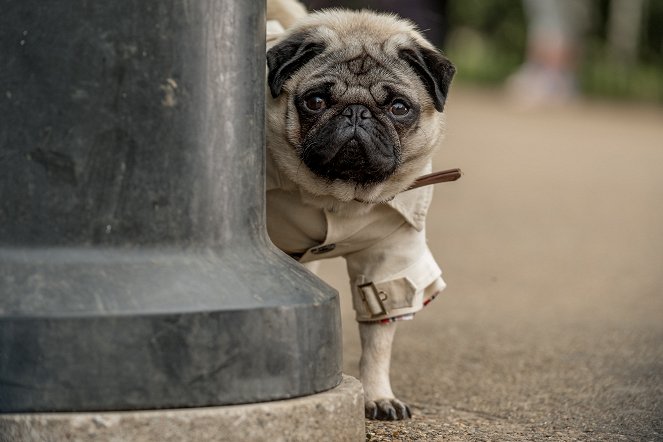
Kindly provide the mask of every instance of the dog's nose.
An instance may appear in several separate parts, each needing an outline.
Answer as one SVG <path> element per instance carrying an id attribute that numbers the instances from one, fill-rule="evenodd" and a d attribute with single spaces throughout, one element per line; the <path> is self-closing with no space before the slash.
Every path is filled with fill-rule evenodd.
<path id="1" fill-rule="evenodd" d="M 354 124 L 357 124 L 359 121 L 367 119 L 372 118 L 372 114 L 368 108 L 362 105 L 358 104 L 349 105 L 343 110 L 342 115 L 348 118 L 348 120 Z"/>

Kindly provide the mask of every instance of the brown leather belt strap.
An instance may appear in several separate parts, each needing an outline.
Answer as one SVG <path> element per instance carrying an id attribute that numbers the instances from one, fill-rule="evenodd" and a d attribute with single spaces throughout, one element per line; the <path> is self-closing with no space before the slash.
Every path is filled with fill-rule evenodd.
<path id="1" fill-rule="evenodd" d="M 435 184 L 443 182 L 448 182 L 457 180 L 461 177 L 462 173 L 460 169 L 456 168 L 447 170 L 435 172 L 420 177 L 416 179 L 414 183 L 408 188 L 405 191 L 411 190 L 420 187 L 428 185 Z"/>
<path id="2" fill-rule="evenodd" d="M 419 187 L 445 182 L 455 181 L 461 177 L 462 173 L 460 169 L 456 168 L 447 170 L 435 172 L 430 174 L 424 175 L 416 179 L 411 186 L 401 192 L 405 192 Z M 376 204 L 377 202 L 364 201 L 356 198 L 354 200 L 362 203 L 371 204 Z M 389 199 L 383 202 L 391 201 L 393 197 Z"/>

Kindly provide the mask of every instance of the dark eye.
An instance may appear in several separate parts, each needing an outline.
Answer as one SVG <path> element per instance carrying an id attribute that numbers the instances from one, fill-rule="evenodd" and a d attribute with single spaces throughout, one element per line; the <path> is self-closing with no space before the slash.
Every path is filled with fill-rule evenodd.
<path id="1" fill-rule="evenodd" d="M 306 107 L 310 110 L 313 111 L 320 111 L 326 108 L 327 105 L 325 100 L 321 97 L 316 95 L 315 96 L 311 96 L 307 98 L 306 97 L 305 103 Z"/>
<path id="2" fill-rule="evenodd" d="M 391 104 L 389 110 L 393 115 L 398 116 L 403 116 L 408 114 L 410 109 L 409 108 L 409 107 L 404 101 L 400 100 L 394 100 Z"/>

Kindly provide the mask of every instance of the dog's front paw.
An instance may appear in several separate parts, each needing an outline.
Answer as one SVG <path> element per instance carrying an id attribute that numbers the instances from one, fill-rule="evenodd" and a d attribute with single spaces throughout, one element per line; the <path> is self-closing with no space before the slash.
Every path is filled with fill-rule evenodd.
<path id="1" fill-rule="evenodd" d="M 391 398 L 389 399 L 378 399 L 374 401 L 368 400 L 365 403 L 365 415 L 367 419 L 388 420 L 398 420 L 409 419 L 412 415 L 411 411 L 408 405 L 401 401 L 395 398 Z"/>

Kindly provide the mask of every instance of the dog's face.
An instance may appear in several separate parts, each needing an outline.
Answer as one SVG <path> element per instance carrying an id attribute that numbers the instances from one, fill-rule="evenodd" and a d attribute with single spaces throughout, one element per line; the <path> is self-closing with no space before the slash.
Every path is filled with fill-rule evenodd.
<path id="1" fill-rule="evenodd" d="M 386 14 L 332 10 L 313 14 L 293 29 L 275 46 L 268 51 L 268 85 L 273 99 L 268 99 L 268 145 L 280 169 L 293 181 L 312 194 L 330 196 L 342 201 L 357 199 L 368 202 L 386 201 L 410 185 L 426 165 L 439 142 L 443 131 L 443 110 L 454 68 L 451 63 L 436 50 L 407 22 Z"/>

